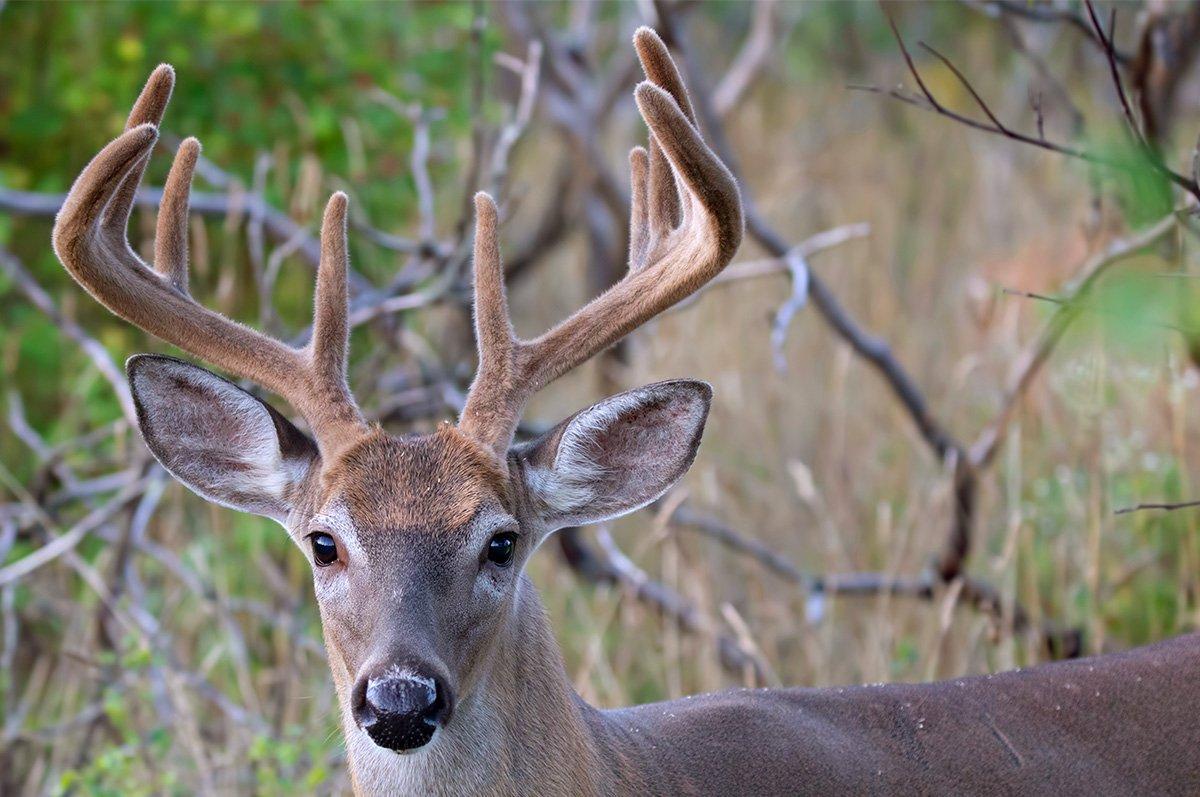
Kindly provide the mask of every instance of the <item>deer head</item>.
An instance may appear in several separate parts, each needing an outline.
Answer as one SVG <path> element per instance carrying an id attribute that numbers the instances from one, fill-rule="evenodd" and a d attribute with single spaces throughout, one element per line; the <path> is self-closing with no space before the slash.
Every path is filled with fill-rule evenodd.
<path id="1" fill-rule="evenodd" d="M 312 342 L 299 350 L 200 306 L 189 296 L 187 276 L 188 192 L 200 145 L 190 138 L 180 146 L 163 192 L 152 267 L 131 250 L 126 233 L 133 200 L 155 142 L 175 77 L 168 65 L 154 71 L 131 113 L 125 132 L 101 151 L 76 180 L 54 228 L 54 250 L 72 276 L 113 313 L 181 349 L 283 397 L 308 423 L 307 435 L 268 404 L 218 375 L 174 358 L 139 354 L 127 364 L 140 427 L 149 449 L 176 478 L 208 500 L 276 519 L 310 560 L 326 643 L 348 733 L 366 734 L 378 746 L 404 752 L 426 745 L 475 688 L 523 590 L 522 566 L 554 529 L 617 517 L 655 500 L 683 475 L 695 457 L 710 401 L 711 389 L 700 381 L 667 381 L 622 393 L 575 414 L 536 440 L 513 446 L 514 430 L 530 395 L 700 288 L 729 262 L 742 239 L 743 219 L 736 182 L 699 133 L 681 80 L 661 39 L 644 27 L 633 38 L 648 79 L 634 93 L 650 132 L 649 148 L 631 151 L 632 240 L 628 275 L 617 285 L 535 340 L 518 340 L 509 320 L 497 241 L 497 210 L 490 196 L 477 194 L 474 270 L 479 367 L 457 425 L 444 424 L 430 435 L 396 437 L 365 421 L 347 386 L 348 304 L 345 194 L 333 195 L 323 217 Z"/>

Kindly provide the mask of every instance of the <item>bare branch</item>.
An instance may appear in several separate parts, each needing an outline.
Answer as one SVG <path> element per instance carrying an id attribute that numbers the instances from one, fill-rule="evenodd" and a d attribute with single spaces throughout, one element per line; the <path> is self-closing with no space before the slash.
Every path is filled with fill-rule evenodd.
<path id="1" fill-rule="evenodd" d="M 753 5 L 750 29 L 739 51 L 712 93 L 712 104 L 717 114 L 725 118 L 735 108 L 768 61 L 774 42 L 785 37 L 790 27 L 790 23 L 778 30 L 777 0 L 763 0 Z"/>
<path id="2" fill-rule="evenodd" d="M 1097 39 L 1101 45 L 1109 66 L 1111 78 L 1131 136 L 1144 148 L 1148 146 L 1124 89 L 1112 40 L 1115 35 L 1116 7 L 1112 8 L 1110 13 L 1109 30 L 1107 35 L 1102 27 L 1091 0 L 1084 0 L 1084 5 Z"/>
<path id="3" fill-rule="evenodd" d="M 126 486 L 115 496 L 100 507 L 94 510 L 65 532 L 55 530 L 53 521 L 42 511 L 40 505 L 22 489 L 20 485 L 5 468 L 0 467 L 0 478 L 11 489 L 18 493 L 23 501 L 41 517 L 46 532 L 52 540 L 21 559 L 0 568 L 0 587 L 17 580 L 71 551 L 90 533 L 109 520 L 138 498 L 145 487 L 144 480 L 127 481 Z"/>
<path id="4" fill-rule="evenodd" d="M 966 78 L 951 61 L 931 46 L 921 41 L 920 46 L 941 61 L 955 76 L 976 102 L 980 108 L 996 128 L 1007 135 L 1012 135 L 1011 131 L 1003 125 L 980 95 Z M 905 57 L 911 69 L 916 69 L 912 65 L 912 59 Z M 1039 131 L 1039 138 L 1044 138 Z M 892 31 L 895 31 L 894 22 Z"/>
<path id="5" fill-rule="evenodd" d="M 1115 515 L 1127 514 L 1141 511 L 1152 510 L 1174 511 L 1175 510 L 1196 507 L 1200 507 L 1200 500 L 1182 501 L 1184 502 L 1163 503 L 1153 502 L 1141 503 L 1131 506 L 1120 508 L 1113 511 Z"/>
<path id="6" fill-rule="evenodd" d="M 740 533 L 718 520 L 680 503 L 668 518 L 672 525 L 701 533 L 735 552 L 754 560 L 774 575 L 809 592 L 810 596 L 845 597 L 863 598 L 884 595 L 932 602 L 947 583 L 932 572 L 913 577 L 875 572 L 840 573 L 815 575 L 803 572 L 788 559 L 757 540 Z M 1059 658 L 1070 658 L 1081 654 L 1081 634 L 1077 629 L 1061 627 L 1054 623 L 1035 624 L 1028 611 L 1018 602 L 1005 600 L 992 585 L 968 575 L 957 576 L 962 583 L 961 601 L 1019 635 L 1037 633 L 1051 654 Z"/>
<path id="7" fill-rule="evenodd" d="M 1145 162 L 1177 186 L 1200 199 L 1200 185 L 1193 179 L 1178 173 L 1166 166 L 1153 148 L 1148 145 L 1138 126 L 1124 90 L 1117 65 L 1115 49 L 1100 25 L 1089 0 L 1085 0 L 1097 39 L 1104 49 L 1121 106 L 1137 146 L 1138 158 L 1134 161 L 1104 157 L 1088 151 L 1047 140 L 1040 125 L 1038 135 L 1027 135 L 1002 123 L 966 78 L 948 59 L 926 45 L 922 45 L 950 69 L 983 110 L 989 121 L 982 122 L 954 111 L 943 105 L 929 89 L 915 64 L 891 15 L 885 8 L 885 13 L 910 74 L 916 82 L 921 92 L 919 97 L 897 90 L 866 86 L 851 86 L 850 88 L 882 94 L 930 111 L 971 128 L 1104 167 L 1122 170 L 1136 168 Z"/>
<path id="8" fill-rule="evenodd" d="M 990 0 L 990 2 L 968 2 L 992 16 L 1003 14 L 1038 23 L 1064 23 L 1078 30 L 1090 41 L 1102 48 L 1106 46 L 1097 36 L 1086 16 L 1076 11 L 1074 7 L 1051 2 L 1029 2 L 1025 0 Z M 1114 54 L 1121 65 L 1126 65 L 1133 59 L 1129 54 L 1114 50 Z"/>
<path id="9" fill-rule="evenodd" d="M 848 242 L 869 237 L 871 230 L 870 224 L 864 222 L 841 225 L 817 233 L 803 240 L 791 248 L 787 254 L 793 254 L 805 259 Z M 736 262 L 730 265 L 703 290 L 708 290 L 713 286 L 724 284 L 735 281 L 789 272 L 788 255 L 764 259 Z"/>
<path id="10" fill-rule="evenodd" d="M 675 621 L 683 631 L 711 637 L 716 641 L 720 661 L 727 670 L 738 675 L 750 674 L 756 683 L 764 683 L 765 671 L 761 662 L 744 650 L 735 638 L 713 629 L 696 607 L 680 595 L 650 578 L 620 551 L 606 531 L 602 529 L 599 539 L 600 545 L 599 552 L 582 539 L 578 529 L 563 529 L 557 533 L 564 558 L 576 574 L 593 583 L 620 585 L 631 592 L 636 599 L 656 608 L 666 617 Z"/>
<path id="11" fill-rule="evenodd" d="M 235 200 L 227 194 L 192 192 L 189 201 L 189 212 L 209 217 L 226 218 L 235 207 L 246 209 L 248 205 L 252 212 L 259 212 L 266 234 L 275 242 L 286 242 L 304 228 L 283 213 L 269 206 L 253 211 L 253 206 L 258 200 L 253 197 L 245 197 Z M 51 218 L 57 215 L 66 195 L 20 191 L 0 187 L 0 210 L 20 216 L 33 216 Z M 145 187 L 138 190 L 135 200 L 137 207 L 145 209 L 158 209 L 162 198 L 162 189 Z M 319 261 L 319 242 L 311 233 L 304 233 L 304 243 L 297 251 L 309 265 L 315 267 Z"/>
<path id="12" fill-rule="evenodd" d="M 67 338 L 79 345 L 111 387 L 116 395 L 126 419 L 132 423 L 136 422 L 136 414 L 128 385 L 123 372 L 116 364 L 103 346 L 74 321 L 64 316 L 50 296 L 24 267 L 18 259 L 6 250 L 0 248 L 0 267 L 25 295 L 27 299 L 51 320 Z"/>
<path id="13" fill-rule="evenodd" d="M 413 146 L 410 158 L 410 166 L 418 195 L 419 238 L 423 245 L 435 244 L 436 228 L 436 216 L 433 184 L 429 172 L 429 162 L 431 151 L 430 124 L 444 115 L 439 111 L 429 112 L 418 103 L 406 103 L 379 87 L 375 87 L 368 93 L 370 97 L 413 124 Z"/>
<path id="14" fill-rule="evenodd" d="M 909 71 L 921 90 L 921 96 L 917 97 L 896 89 L 887 90 L 876 87 L 852 85 L 848 88 L 887 95 L 912 105 L 926 109 L 959 123 L 980 131 L 1001 136 L 1091 163 L 1119 168 L 1122 164 L 1080 149 L 1052 142 L 1040 136 L 1030 136 L 1010 128 L 1000 123 L 979 95 L 957 68 L 950 66 L 957 77 L 985 111 L 992 123 L 984 123 L 949 109 L 940 103 L 926 85 L 909 52 L 890 13 L 884 11 Z M 949 61 L 935 51 L 930 51 L 949 66 Z"/>
<path id="15" fill-rule="evenodd" d="M 524 62 L 517 61 L 510 66 L 520 77 L 520 94 L 508 123 L 501 129 L 493 151 L 486 190 L 494 196 L 501 196 L 500 190 L 506 180 L 511 149 L 519 139 L 529 122 L 537 100 L 543 53 L 543 44 L 536 39 L 529 42 Z"/>
<path id="16" fill-rule="evenodd" d="M 1175 229 L 1178 215 L 1173 213 L 1135 235 L 1114 242 L 1083 264 L 1062 298 L 1054 300 L 1060 307 L 1033 344 L 1023 352 L 1014 364 L 1000 408 L 970 447 L 968 455 L 972 465 L 977 468 L 984 468 L 990 463 L 1022 397 L 1070 325 L 1078 316 L 1081 303 L 1101 276 L 1112 266 L 1138 253 L 1157 242 Z"/>

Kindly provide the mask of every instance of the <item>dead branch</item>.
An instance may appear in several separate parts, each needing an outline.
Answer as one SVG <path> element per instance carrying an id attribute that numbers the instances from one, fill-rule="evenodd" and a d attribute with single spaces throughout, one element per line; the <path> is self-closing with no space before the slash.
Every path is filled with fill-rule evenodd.
<path id="1" fill-rule="evenodd" d="M 1161 240 L 1176 229 L 1178 214 L 1172 213 L 1144 230 L 1125 239 L 1117 240 L 1085 262 L 1068 287 L 1064 296 L 1053 300 L 1059 307 L 1037 339 L 1018 357 L 1012 369 L 1000 408 L 969 448 L 970 463 L 977 468 L 985 468 L 990 464 L 1024 394 L 1069 327 L 1079 315 L 1082 305 L 1101 276 L 1112 266 L 1142 251 Z"/>
<path id="2" fill-rule="evenodd" d="M 418 103 L 404 103 L 395 96 L 379 87 L 375 87 L 367 95 L 412 124 L 414 138 L 412 151 L 410 155 L 410 165 L 418 197 L 419 236 L 420 246 L 435 246 L 436 220 L 434 198 L 434 189 L 428 168 L 431 149 L 430 124 L 444 115 L 439 111 L 428 111 Z"/>
<path id="3" fill-rule="evenodd" d="M 16 257 L 0 247 L 0 267 L 25 295 L 27 299 L 53 322 L 67 338 L 76 343 L 88 356 L 97 369 L 114 390 L 125 416 L 131 423 L 136 421 L 132 398 L 123 371 L 116 364 L 103 346 L 74 321 L 62 315 L 54 301 Z"/>
<path id="4" fill-rule="evenodd" d="M 1152 510 L 1172 511 L 1180 509 L 1190 508 L 1200 506 L 1200 500 L 1182 501 L 1184 502 L 1162 503 L 1149 502 L 1121 508 L 1114 510 L 1115 515 L 1127 514 L 1141 511 Z"/>
<path id="5" fill-rule="evenodd" d="M 560 547 L 566 560 L 576 574 L 591 583 L 617 585 L 627 589 L 634 598 L 655 608 L 665 617 L 677 623 L 682 630 L 711 637 L 716 641 L 720 662 L 731 673 L 744 676 L 749 673 L 757 684 L 765 680 L 765 669 L 761 663 L 741 646 L 734 637 L 712 629 L 696 606 L 677 593 L 651 578 L 623 554 L 602 526 L 598 537 L 599 547 L 594 547 L 585 542 L 577 529 L 563 529 L 558 532 Z"/>
<path id="6" fill-rule="evenodd" d="M 499 190 L 506 184 L 511 150 L 529 124 L 537 99 L 541 73 L 543 49 L 542 43 L 536 39 L 527 43 L 527 53 L 524 61 L 513 58 L 507 64 L 520 78 L 520 95 L 512 110 L 511 117 L 501 130 L 494 146 L 486 188 L 494 196 L 500 196 Z"/>
<path id="7" fill-rule="evenodd" d="M 985 2 L 973 2 L 969 0 L 970 5 L 980 8 L 992 16 L 1006 15 L 1038 23 L 1066 24 L 1080 32 L 1091 42 L 1103 49 L 1106 45 L 1097 35 L 1086 16 L 1073 7 L 1052 2 L 1027 2 L 1023 0 L 989 0 Z M 1130 55 L 1114 49 L 1114 55 L 1119 63 L 1126 66 L 1132 59 Z"/>
<path id="8" fill-rule="evenodd" d="M 224 218 L 237 209 L 259 214 L 265 231 L 272 241 L 283 243 L 300 234 L 304 242 L 296 250 L 306 263 L 315 268 L 319 259 L 319 245 L 315 236 L 286 215 L 270 206 L 256 207 L 258 200 L 253 197 L 245 197 L 235 200 L 228 195 L 194 191 L 190 196 L 190 212 L 207 217 Z M 0 188 L 0 210 L 14 215 L 54 218 L 61 206 L 66 194 L 39 193 Z M 156 210 L 162 198 L 162 189 L 146 187 L 139 190 L 135 200 L 138 208 Z"/>
<path id="9" fill-rule="evenodd" d="M 914 577 L 872 572 L 813 574 L 804 572 L 787 558 L 759 541 L 735 530 L 720 520 L 691 508 L 686 502 L 680 502 L 667 518 L 672 527 L 692 530 L 757 563 L 774 575 L 802 589 L 811 596 L 870 598 L 882 595 L 932 602 L 939 596 L 948 583 L 933 571 Z M 962 583 L 960 598 L 963 603 L 1018 635 L 1036 634 L 1049 654 L 1057 658 L 1072 658 L 1082 653 L 1082 635 L 1078 629 L 1063 627 L 1052 621 L 1035 623 L 1030 614 L 1018 601 L 1005 599 L 990 583 L 967 575 L 958 576 Z M 664 498 L 655 507 L 667 505 Z"/>
<path id="10" fill-rule="evenodd" d="M 914 61 L 892 16 L 885 8 L 885 14 L 908 70 L 919 89 L 919 94 L 910 94 L 898 89 L 884 89 L 872 86 L 851 86 L 851 88 L 885 95 L 932 112 L 968 127 L 1100 166 L 1122 170 L 1148 165 L 1194 197 L 1200 200 L 1200 186 L 1195 179 L 1181 174 L 1167 167 L 1146 139 L 1131 108 L 1120 73 L 1118 56 L 1110 34 L 1105 32 L 1090 1 L 1084 0 L 1093 34 L 1105 55 L 1118 100 L 1135 145 L 1136 158 L 1132 161 L 1101 156 L 1093 152 L 1046 139 L 1039 128 L 1039 135 L 1029 135 L 1004 124 L 961 71 L 944 55 L 923 42 L 919 45 L 943 63 L 975 101 L 989 121 L 983 122 L 948 108 L 929 89 Z M 1115 8 L 1110 26 L 1115 23 Z"/>
<path id="11" fill-rule="evenodd" d="M 883 339 L 866 332 L 840 302 L 820 277 L 809 268 L 808 295 L 821 316 L 852 349 L 876 369 L 907 411 L 922 436 L 940 460 L 959 447 L 953 436 L 934 417 L 922 392 Z M 683 38 L 679 34 L 673 5 L 663 2 L 655 5 L 665 41 L 679 53 L 689 85 L 696 87 L 692 95 L 693 103 L 715 151 L 735 175 L 739 174 L 738 160 L 733 153 L 721 122 L 702 87 L 707 84 Z M 785 259 L 793 247 L 762 218 L 750 192 L 743 188 L 743 200 L 748 234 L 773 257 Z"/>
<path id="12" fill-rule="evenodd" d="M 786 37 L 791 26 L 790 22 L 780 23 L 776 10 L 778 6 L 777 0 L 763 0 L 753 5 L 750 28 L 742 45 L 729 67 L 713 91 L 712 98 L 713 107 L 721 117 L 727 117 L 732 112 L 765 66 L 771 54 L 773 45 Z"/>

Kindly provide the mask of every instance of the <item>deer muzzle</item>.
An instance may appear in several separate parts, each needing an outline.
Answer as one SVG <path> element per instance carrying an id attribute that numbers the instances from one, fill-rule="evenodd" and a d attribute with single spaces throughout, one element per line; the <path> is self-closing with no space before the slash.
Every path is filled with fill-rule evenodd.
<path id="1" fill-rule="evenodd" d="M 436 675 L 409 668 L 392 668 L 382 674 L 360 678 L 353 691 L 353 715 L 357 724 L 379 746 L 398 752 L 405 752 L 418 749 L 429 743 L 438 729 L 446 723 L 452 709 L 452 696 L 443 679 Z"/>

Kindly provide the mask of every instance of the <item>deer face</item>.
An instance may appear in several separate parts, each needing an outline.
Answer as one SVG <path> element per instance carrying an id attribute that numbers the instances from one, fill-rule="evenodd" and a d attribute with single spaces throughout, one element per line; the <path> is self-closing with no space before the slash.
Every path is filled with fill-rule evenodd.
<path id="1" fill-rule="evenodd" d="M 698 446 L 712 393 L 704 383 L 685 381 L 659 383 L 614 396 L 572 416 L 538 439 L 513 448 L 502 461 L 491 449 L 447 424 L 428 436 L 394 437 L 376 429 L 341 447 L 332 462 L 323 461 L 318 446 L 269 405 L 204 369 L 167 357 L 141 356 L 130 360 L 129 371 L 143 437 L 164 466 L 196 493 L 222 504 L 279 520 L 313 566 L 314 585 L 331 665 L 350 733 L 365 733 L 376 745 L 400 752 L 422 748 L 453 719 L 456 706 L 488 688 L 487 663 L 520 606 L 521 571 L 533 552 L 552 530 L 622 515 L 655 499 L 684 474 Z"/>

